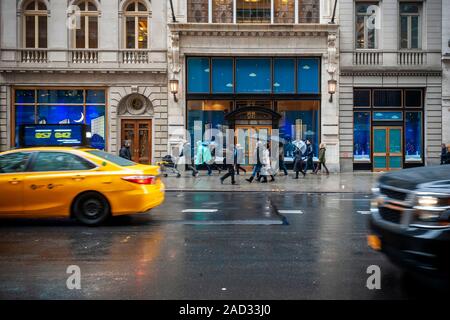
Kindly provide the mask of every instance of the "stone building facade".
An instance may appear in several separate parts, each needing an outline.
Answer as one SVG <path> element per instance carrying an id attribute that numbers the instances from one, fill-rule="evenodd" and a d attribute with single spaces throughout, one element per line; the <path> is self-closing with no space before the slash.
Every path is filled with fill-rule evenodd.
<path id="1" fill-rule="evenodd" d="M 278 129 L 282 138 L 289 142 L 301 139 L 312 139 L 317 157 L 318 145 L 323 142 L 327 144 L 327 163 L 332 171 L 339 171 L 338 108 L 338 91 L 331 100 L 328 91 L 328 80 L 338 80 L 339 61 L 338 54 L 339 35 L 338 25 L 330 23 L 334 1 L 328 0 L 265 0 L 253 2 L 237 0 L 174 0 L 175 22 L 171 17 L 168 24 L 168 78 L 178 80 L 179 85 L 178 102 L 169 96 L 169 147 L 177 146 L 186 137 L 185 128 L 191 133 L 194 127 L 201 128 L 205 141 L 212 138 L 207 135 L 208 129 L 215 129 L 223 132 L 227 129 L 241 130 L 246 133 L 252 132 L 257 136 Z M 285 156 L 289 160 L 292 156 L 287 149 Z"/>
<path id="2" fill-rule="evenodd" d="M 339 0 L 340 10 L 339 18 L 340 26 L 340 109 L 339 113 L 340 161 L 342 171 L 363 170 L 385 171 L 416 166 L 439 164 L 440 145 L 449 131 L 443 122 L 442 111 L 442 101 L 443 89 L 449 85 L 442 84 L 441 51 L 442 33 L 443 27 L 441 23 L 444 11 L 440 0 L 414 1 L 382 0 L 376 1 Z"/>
<path id="3" fill-rule="evenodd" d="M 442 142 L 450 146 L 450 18 L 448 14 L 450 11 L 450 0 L 442 0 L 442 65 L 443 69 L 442 80 L 442 129 L 443 127 L 442 136 Z"/>
<path id="4" fill-rule="evenodd" d="M 0 39 L 0 149 L 4 150 L 16 146 L 19 125 L 26 123 L 85 123 L 95 132 L 98 147 L 116 153 L 125 139 L 130 142 L 133 160 L 146 163 L 155 162 L 167 153 L 168 109 L 167 78 L 167 35 L 166 31 L 167 1 L 129 0 L 83 0 L 79 1 L 31 0 L 1 1 L 0 16 L 1 25 Z"/>

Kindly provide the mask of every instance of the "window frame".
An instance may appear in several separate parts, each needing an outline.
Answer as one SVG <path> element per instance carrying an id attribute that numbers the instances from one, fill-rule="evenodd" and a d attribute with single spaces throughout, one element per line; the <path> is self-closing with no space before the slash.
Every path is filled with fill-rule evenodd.
<path id="1" fill-rule="evenodd" d="M 356 87 L 352 90 L 369 90 L 371 97 L 371 107 L 357 106 L 353 105 L 352 114 L 354 118 L 356 112 L 369 112 L 371 121 L 370 120 L 371 130 L 371 150 L 373 146 L 373 128 L 376 126 L 401 126 L 403 131 L 402 136 L 403 141 L 402 146 L 403 160 L 403 168 L 408 168 L 417 166 L 421 166 L 425 164 L 425 127 L 426 123 L 424 118 L 425 112 L 424 102 L 425 88 L 421 87 L 412 87 L 400 88 L 396 88 L 390 87 L 386 88 L 382 87 Z M 421 126 L 421 160 L 406 160 L 406 131 L 407 113 L 414 112 L 421 114 L 420 124 Z M 382 107 L 373 105 L 374 99 L 374 91 L 378 90 L 384 91 L 401 90 L 401 105 L 399 106 Z M 420 107 L 408 107 L 405 105 L 406 101 L 406 91 L 420 91 L 421 95 L 420 99 L 421 105 Z M 374 120 L 374 112 L 402 112 L 402 119 L 394 120 L 395 119 Z M 373 162 L 372 151 L 371 151 L 370 162 L 358 160 L 355 160 L 353 155 L 353 170 L 372 170 Z M 353 149 L 355 140 L 353 135 Z"/>
<path id="2" fill-rule="evenodd" d="M 372 107 L 375 108 L 385 109 L 390 108 L 396 108 L 403 109 L 404 107 L 404 98 L 403 93 L 404 89 L 402 88 L 374 88 L 373 90 L 372 88 L 371 99 Z M 378 91 L 400 91 L 400 105 L 398 106 L 381 106 L 375 105 L 375 92 Z"/>
<path id="3" fill-rule="evenodd" d="M 77 47 L 77 30 L 80 30 L 76 28 L 72 30 L 72 49 L 98 49 L 99 39 L 99 20 L 100 14 L 99 9 L 96 4 L 96 3 L 91 0 L 81 0 L 75 5 L 80 6 L 83 2 L 85 5 L 85 10 L 80 10 L 81 15 L 80 18 L 80 24 L 82 19 L 84 19 L 84 33 L 85 31 L 84 38 L 84 47 L 80 48 Z M 97 18 L 97 26 L 96 30 L 97 40 L 97 44 L 95 48 L 91 48 L 89 45 L 90 40 L 90 36 L 89 29 L 90 31 L 89 22 L 91 17 Z M 96 10 L 91 12 L 89 9 L 88 2 L 95 6 Z"/>
<path id="4" fill-rule="evenodd" d="M 298 98 L 304 99 L 309 98 L 316 99 L 314 98 L 322 96 L 322 58 L 317 55 L 296 55 L 276 56 L 272 55 L 254 56 L 253 55 L 247 56 L 238 55 L 236 56 L 212 55 L 208 56 L 194 55 L 187 55 L 185 58 L 185 63 L 184 76 L 187 99 L 199 100 L 197 99 L 215 100 L 217 95 L 224 96 L 226 101 L 230 96 L 234 99 L 244 96 L 249 96 L 262 97 L 267 96 L 271 99 L 296 100 Z M 241 93 L 237 92 L 237 88 L 236 59 L 257 59 L 259 58 L 266 58 L 271 60 L 271 81 L 270 92 L 257 92 Z M 233 79 L 234 81 L 233 92 L 227 93 L 214 93 L 212 90 L 212 59 L 216 58 L 228 58 L 233 59 Z M 188 90 L 190 84 L 188 68 L 188 60 L 194 58 L 205 58 L 209 60 L 209 92 L 192 92 Z M 294 59 L 294 71 L 295 75 L 294 82 L 294 92 L 291 93 L 275 92 L 273 84 L 274 80 L 274 61 L 278 59 Z M 317 61 L 318 73 L 318 79 L 317 84 L 318 88 L 318 92 L 302 92 L 298 91 L 299 80 L 298 75 L 300 62 L 305 59 L 313 59 Z"/>
<path id="5" fill-rule="evenodd" d="M 372 142 L 373 138 L 372 137 L 373 119 L 373 115 L 371 111 L 369 110 L 365 110 L 355 109 L 355 107 L 352 111 L 353 121 L 352 120 L 353 128 L 353 144 L 352 146 L 353 150 L 352 155 L 353 163 L 365 163 L 372 164 Z M 354 128 L 355 122 L 355 114 L 357 113 L 368 113 L 369 119 L 369 129 L 369 158 L 368 160 L 362 159 L 355 159 L 355 141 L 354 137 L 356 132 Z"/>
<path id="6" fill-rule="evenodd" d="M 404 163 L 416 164 L 417 163 L 424 163 L 425 153 L 425 127 L 424 110 L 422 109 L 405 109 L 404 112 L 404 131 L 403 135 L 404 143 L 405 144 L 403 152 L 404 152 Z M 407 153 L 405 148 L 406 148 L 407 137 L 406 136 L 407 132 L 406 128 L 407 117 L 407 113 L 416 113 L 420 114 L 420 124 L 421 128 L 420 132 L 421 144 L 421 156 L 420 160 L 408 160 L 406 159 Z"/>
<path id="7" fill-rule="evenodd" d="M 355 50 L 379 50 L 378 37 L 379 39 L 379 33 L 375 27 L 374 32 L 374 47 L 369 49 L 368 44 L 368 33 L 369 35 L 368 29 L 366 25 L 368 17 L 371 15 L 366 12 L 364 13 L 359 13 L 357 9 L 360 4 L 374 5 L 379 7 L 380 3 L 379 1 L 368 1 L 360 0 L 354 2 L 354 32 Z M 357 28 L 357 17 L 364 17 L 364 47 L 358 47 L 357 37 L 358 33 Z M 379 19 L 379 17 L 375 17 Z"/>
<path id="8" fill-rule="evenodd" d="M 27 2 L 23 5 L 22 22 L 22 37 L 23 39 L 22 44 L 23 48 L 28 49 L 48 49 L 48 10 L 47 6 L 45 2 L 41 0 L 33 0 Z M 34 17 L 34 47 L 27 47 L 27 22 L 26 24 L 27 17 Z M 39 47 L 40 43 L 39 34 L 40 34 L 39 25 L 39 17 L 45 17 L 46 27 L 46 32 L 45 39 L 46 43 L 45 47 Z M 26 7 L 32 3 L 34 3 L 34 10 L 27 10 Z M 43 4 L 46 8 L 45 10 L 39 9 L 39 3 Z"/>
<path id="9" fill-rule="evenodd" d="M 423 3 L 419 1 L 400 1 L 398 7 L 398 32 L 399 50 L 422 50 L 422 23 Z M 418 17 L 418 36 L 417 34 L 418 40 L 418 48 L 411 48 L 412 40 L 412 17 Z M 402 47 L 402 40 L 401 35 L 402 27 L 401 22 L 402 16 L 407 16 L 407 47 L 405 48 Z M 413 4 L 418 6 L 418 13 L 401 13 L 401 4 Z"/>
<path id="10" fill-rule="evenodd" d="M 144 1 L 138 0 L 131 0 L 133 1 L 126 2 L 124 6 L 123 15 L 123 48 L 126 50 L 150 50 L 150 26 L 151 10 Z M 139 48 L 139 18 L 147 18 L 147 41 L 144 48 Z M 127 18 L 134 18 L 134 48 L 127 48 Z M 128 6 L 133 3 L 135 4 L 135 11 L 127 11 Z M 139 11 L 138 5 L 140 4 L 144 5 L 147 11 Z"/>
<path id="11" fill-rule="evenodd" d="M 109 146 L 108 142 L 109 136 L 108 132 L 109 128 L 108 111 L 109 113 L 108 96 L 108 91 L 106 87 L 40 87 L 18 86 L 11 89 L 12 97 L 10 100 L 11 105 L 10 130 L 10 146 L 16 146 L 16 106 L 25 106 L 30 108 L 34 108 L 35 124 L 37 124 L 38 106 L 42 105 L 49 106 L 75 106 L 82 105 L 85 117 L 83 124 L 86 124 L 86 106 L 104 106 L 105 112 L 105 136 L 104 138 L 105 142 L 104 151 L 108 150 Z M 38 90 L 47 90 L 51 91 L 64 90 L 83 90 L 83 102 L 74 104 L 70 103 L 63 104 L 59 103 L 43 103 L 38 101 Z M 16 102 L 16 90 L 30 90 L 34 91 L 34 102 Z M 100 90 L 104 92 L 105 101 L 102 103 L 87 102 L 87 90 L 98 91 Z"/>

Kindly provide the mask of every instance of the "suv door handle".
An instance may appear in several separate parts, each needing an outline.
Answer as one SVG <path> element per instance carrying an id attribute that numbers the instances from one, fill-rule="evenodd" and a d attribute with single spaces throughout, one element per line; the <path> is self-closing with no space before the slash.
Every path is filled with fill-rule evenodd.
<path id="1" fill-rule="evenodd" d="M 15 185 L 19 184 L 22 180 L 21 180 L 17 178 L 13 178 L 7 182 L 10 182 L 8 183 Z"/>

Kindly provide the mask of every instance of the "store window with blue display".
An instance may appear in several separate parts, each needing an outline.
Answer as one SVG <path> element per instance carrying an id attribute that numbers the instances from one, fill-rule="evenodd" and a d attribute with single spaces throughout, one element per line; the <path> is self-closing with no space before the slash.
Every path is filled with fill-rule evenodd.
<path id="1" fill-rule="evenodd" d="M 236 93 L 269 93 L 272 91 L 271 76 L 271 59 L 267 58 L 236 58 Z"/>
<path id="2" fill-rule="evenodd" d="M 314 157 L 317 158 L 319 149 L 320 135 L 319 131 L 320 127 L 319 111 L 320 109 L 320 101 L 314 101 L 277 101 L 277 112 L 281 114 L 282 117 L 279 123 L 279 132 L 280 136 L 286 143 L 284 149 L 286 161 L 291 161 L 293 156 L 294 146 L 296 140 L 304 140 L 309 139 L 313 145 Z"/>
<path id="3" fill-rule="evenodd" d="M 422 112 L 418 111 L 416 112 L 405 112 L 405 162 L 422 162 Z"/>
<path id="4" fill-rule="evenodd" d="M 29 90 L 20 90 L 15 90 L 15 121 L 15 142 L 17 147 L 20 125 L 27 124 L 86 124 L 91 134 L 91 146 L 100 149 L 105 149 L 106 114 L 105 113 L 105 90 L 99 90 L 74 89 L 56 90 L 47 89 Z"/>
<path id="5" fill-rule="evenodd" d="M 354 151 L 353 153 L 354 161 L 358 162 L 370 162 L 371 156 L 371 149 L 370 151 L 371 143 L 371 137 L 370 133 L 371 127 L 371 115 L 369 111 L 365 112 L 354 112 Z"/>
<path id="6" fill-rule="evenodd" d="M 208 141 L 211 137 L 204 136 L 205 132 L 210 129 L 215 129 L 221 131 L 224 136 L 228 127 L 228 125 L 225 119 L 225 115 L 232 110 L 232 101 L 224 100 L 213 101 L 211 100 L 192 100 L 188 102 L 188 128 L 191 138 L 191 146 L 193 149 L 195 141 L 194 140 L 194 130 L 197 125 L 201 123 L 202 139 Z"/>

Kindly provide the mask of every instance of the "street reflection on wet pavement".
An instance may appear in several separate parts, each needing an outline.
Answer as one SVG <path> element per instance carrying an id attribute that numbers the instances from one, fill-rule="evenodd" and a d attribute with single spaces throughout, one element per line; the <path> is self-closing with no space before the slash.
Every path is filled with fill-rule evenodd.
<path id="1" fill-rule="evenodd" d="M 116 218 L 102 227 L 86 227 L 66 219 L 37 220 L 33 219 L 0 220 L 0 298 L 5 299 L 396 299 L 430 297 L 430 290 L 414 283 L 382 255 L 369 249 L 366 242 L 369 195 L 363 194 L 316 193 L 210 192 L 167 192 L 165 203 L 150 213 Z M 380 266 L 382 275 L 381 290 L 370 290 L 366 287 L 367 269 L 371 265 Z M 66 270 L 69 265 L 78 265 L 81 270 L 81 290 L 69 290 L 66 286 L 67 275 Z"/>

